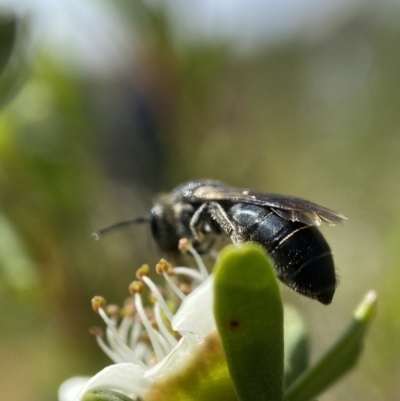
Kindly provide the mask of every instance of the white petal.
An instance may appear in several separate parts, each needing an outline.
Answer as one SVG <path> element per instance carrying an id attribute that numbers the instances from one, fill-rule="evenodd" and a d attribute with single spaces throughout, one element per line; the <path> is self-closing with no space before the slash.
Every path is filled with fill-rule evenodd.
<path id="1" fill-rule="evenodd" d="M 88 377 L 74 377 L 65 381 L 60 387 L 58 391 L 58 397 L 59 401 L 74 401 L 80 391 L 86 384 L 90 378 Z"/>
<path id="2" fill-rule="evenodd" d="M 144 376 L 145 370 L 139 366 L 131 363 L 119 363 L 107 367 L 90 379 L 78 395 L 77 400 L 80 400 L 87 391 L 98 388 L 103 388 L 120 391 L 129 396 L 133 397 L 138 396 L 142 396 L 153 382 Z"/>
<path id="3" fill-rule="evenodd" d="M 145 376 L 147 378 L 151 378 L 152 381 L 155 381 L 164 379 L 170 375 L 179 374 L 179 371 L 184 368 L 186 363 L 191 360 L 191 358 L 196 352 L 196 346 L 202 343 L 203 339 L 189 334 L 181 338 L 177 345 L 174 348 L 164 359 L 153 367 L 146 371 Z"/>
<path id="4" fill-rule="evenodd" d="M 203 338 L 211 333 L 216 329 L 213 311 L 213 276 L 211 275 L 189 295 L 185 299 L 182 303 L 179 309 L 172 320 L 172 326 L 173 330 L 183 333 L 192 333 Z"/>

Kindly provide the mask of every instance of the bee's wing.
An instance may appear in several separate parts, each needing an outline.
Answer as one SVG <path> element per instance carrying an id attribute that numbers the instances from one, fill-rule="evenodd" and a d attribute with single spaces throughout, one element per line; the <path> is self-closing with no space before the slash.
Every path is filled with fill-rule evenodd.
<path id="1" fill-rule="evenodd" d="M 294 222 L 298 221 L 308 225 L 314 225 L 318 226 L 322 223 L 333 225 L 339 224 L 346 220 L 346 217 L 332 210 L 317 204 L 300 198 L 289 196 L 276 194 L 272 194 L 243 189 L 228 187 L 211 186 L 205 185 L 183 194 L 185 198 L 192 202 L 206 202 L 211 201 L 228 203 L 232 204 L 239 203 L 244 203 L 258 205 L 268 207 L 285 220 Z"/>

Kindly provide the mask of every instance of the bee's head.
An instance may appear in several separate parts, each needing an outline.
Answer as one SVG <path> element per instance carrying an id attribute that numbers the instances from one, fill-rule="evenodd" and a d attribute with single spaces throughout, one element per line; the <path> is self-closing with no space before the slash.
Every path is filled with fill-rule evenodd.
<path id="1" fill-rule="evenodd" d="M 176 233 L 176 230 L 174 224 L 174 219 L 172 214 L 168 207 L 165 207 L 162 202 L 156 202 L 151 210 L 150 224 L 153 237 L 162 251 L 173 252 L 177 252 L 179 239 Z"/>

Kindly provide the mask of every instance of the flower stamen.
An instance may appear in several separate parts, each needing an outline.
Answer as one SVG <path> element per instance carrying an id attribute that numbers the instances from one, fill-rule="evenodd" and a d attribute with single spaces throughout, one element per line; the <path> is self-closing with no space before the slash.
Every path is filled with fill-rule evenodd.
<path id="1" fill-rule="evenodd" d="M 148 264 L 143 264 L 136 272 L 136 276 L 138 280 L 143 280 L 141 279 L 145 276 L 149 277 L 151 272 L 150 268 Z"/>
<path id="2" fill-rule="evenodd" d="M 181 275 L 186 276 L 195 280 L 198 282 L 202 282 L 204 280 L 203 276 L 199 272 L 187 267 L 174 267 L 173 269 L 173 273 L 176 275 Z"/>
<path id="3" fill-rule="evenodd" d="M 157 264 L 156 267 L 156 271 L 158 274 L 162 274 L 165 280 L 167 281 L 171 288 L 174 292 L 182 301 L 185 299 L 185 295 L 179 288 L 172 280 L 170 276 L 173 274 L 173 269 L 172 265 L 168 263 L 165 259 L 161 259 Z"/>
<path id="4" fill-rule="evenodd" d="M 109 346 L 104 343 L 103 336 L 96 335 L 97 341 L 103 350 L 109 355 L 104 349 L 105 346 L 113 353 L 114 357 L 110 359 L 116 360 L 115 354 L 119 355 L 118 360 L 122 356 L 122 361 L 129 361 L 135 363 L 143 364 L 135 355 L 131 348 L 124 342 L 116 328 L 116 322 L 109 318 L 107 314 L 104 309 L 106 302 L 104 298 L 99 296 L 97 296 L 92 299 L 92 306 L 94 310 L 98 313 L 106 324 L 107 327 L 106 334 Z M 103 346 L 101 344 L 102 342 Z"/>
<path id="5" fill-rule="evenodd" d="M 142 265 L 136 272 L 137 281 L 133 281 L 129 286 L 129 291 L 132 296 L 127 299 L 122 310 L 114 305 L 107 305 L 104 297 L 94 297 L 92 301 L 92 307 L 101 317 L 107 326 L 104 331 L 98 328 L 92 329 L 92 333 L 96 336 L 96 340 L 101 349 L 117 364 L 122 363 L 131 363 L 146 371 L 164 360 L 167 365 L 171 361 L 164 359 L 170 355 L 174 355 L 177 349 L 184 350 L 190 341 L 200 338 L 202 332 L 209 332 L 209 326 L 213 324 L 211 319 L 198 318 L 198 312 L 191 312 L 196 304 L 202 304 L 200 316 L 210 303 L 207 297 L 205 303 L 199 300 L 203 298 L 204 289 L 209 287 L 202 285 L 211 280 L 199 254 L 188 241 L 182 240 L 181 245 L 181 250 L 191 253 L 197 263 L 198 270 L 185 267 L 174 267 L 162 258 L 156 266 L 156 272 L 163 276 L 171 290 L 169 294 L 173 295 L 173 304 L 169 305 L 169 301 L 165 296 L 166 292 L 157 286 L 150 276 L 151 271 L 148 265 Z M 143 296 L 146 290 L 149 295 L 149 305 Z M 200 297 L 191 297 L 198 287 Z M 176 276 L 186 276 L 181 282 Z M 199 322 L 202 329 L 195 328 Z"/>
<path id="6" fill-rule="evenodd" d="M 91 301 L 92 307 L 97 314 L 100 308 L 104 308 L 106 305 L 106 301 L 104 297 L 100 296 L 94 296 Z"/>
<path id="7" fill-rule="evenodd" d="M 178 342 L 167 328 L 164 323 L 161 316 L 161 311 L 160 306 L 158 302 L 156 302 L 154 306 L 154 316 L 160 331 L 171 348 L 173 348 Z"/>
<path id="8" fill-rule="evenodd" d="M 125 362 L 125 359 L 119 355 L 114 351 L 104 342 L 103 338 L 104 334 L 101 328 L 97 327 L 93 327 L 88 331 L 92 334 L 95 335 L 97 344 L 110 359 L 116 363 L 121 363 Z"/>
<path id="9" fill-rule="evenodd" d="M 158 303 L 159 303 L 162 310 L 169 321 L 172 321 L 173 315 L 166 303 L 162 295 L 157 287 L 154 283 L 149 277 L 145 276 L 142 277 L 143 282 L 147 285 L 156 298 Z"/>
<path id="10" fill-rule="evenodd" d="M 190 241 L 186 238 L 183 238 L 179 240 L 178 248 L 182 253 L 186 253 L 188 252 L 192 255 L 196 262 L 201 275 L 203 280 L 208 277 L 208 273 L 207 269 L 202 260 L 199 254 L 193 247 Z"/>
<path id="11" fill-rule="evenodd" d="M 139 345 L 138 343 L 139 341 L 142 329 L 141 323 L 139 319 L 135 319 L 132 326 L 131 330 L 129 343 L 131 348 L 135 350 L 135 355 L 136 353 L 136 349 Z"/>
<path id="12" fill-rule="evenodd" d="M 134 281 L 129 287 L 131 294 L 134 295 L 135 304 L 137 312 L 144 327 L 149 336 L 150 341 L 154 350 L 157 360 L 159 361 L 165 357 L 164 353 L 161 347 L 156 331 L 152 326 L 145 312 L 142 302 L 141 294 L 143 291 L 143 282 Z M 147 278 L 153 285 L 153 283 L 148 277 L 144 276 L 141 278 L 144 282 Z"/>

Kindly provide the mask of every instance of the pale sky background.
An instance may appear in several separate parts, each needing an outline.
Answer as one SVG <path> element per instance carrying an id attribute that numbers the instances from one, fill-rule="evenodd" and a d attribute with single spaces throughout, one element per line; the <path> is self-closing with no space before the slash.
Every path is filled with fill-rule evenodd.
<path id="1" fill-rule="evenodd" d="M 172 22 L 174 38 L 179 45 L 188 46 L 204 41 L 221 41 L 229 43 L 233 51 L 242 56 L 269 46 L 274 46 L 296 38 L 315 41 L 329 33 L 337 27 L 362 11 L 365 3 L 358 0 L 192 0 L 146 0 L 152 7 L 163 7 Z M 32 17 L 34 30 L 31 39 L 33 43 L 47 46 L 63 65 L 72 70 L 103 74 L 123 69 L 126 61 L 131 60 L 134 53 L 134 28 L 130 15 L 122 15 L 113 5 L 118 3 L 96 0 L 0 0 L 0 6 L 7 6 L 19 12 L 28 12 Z"/>

